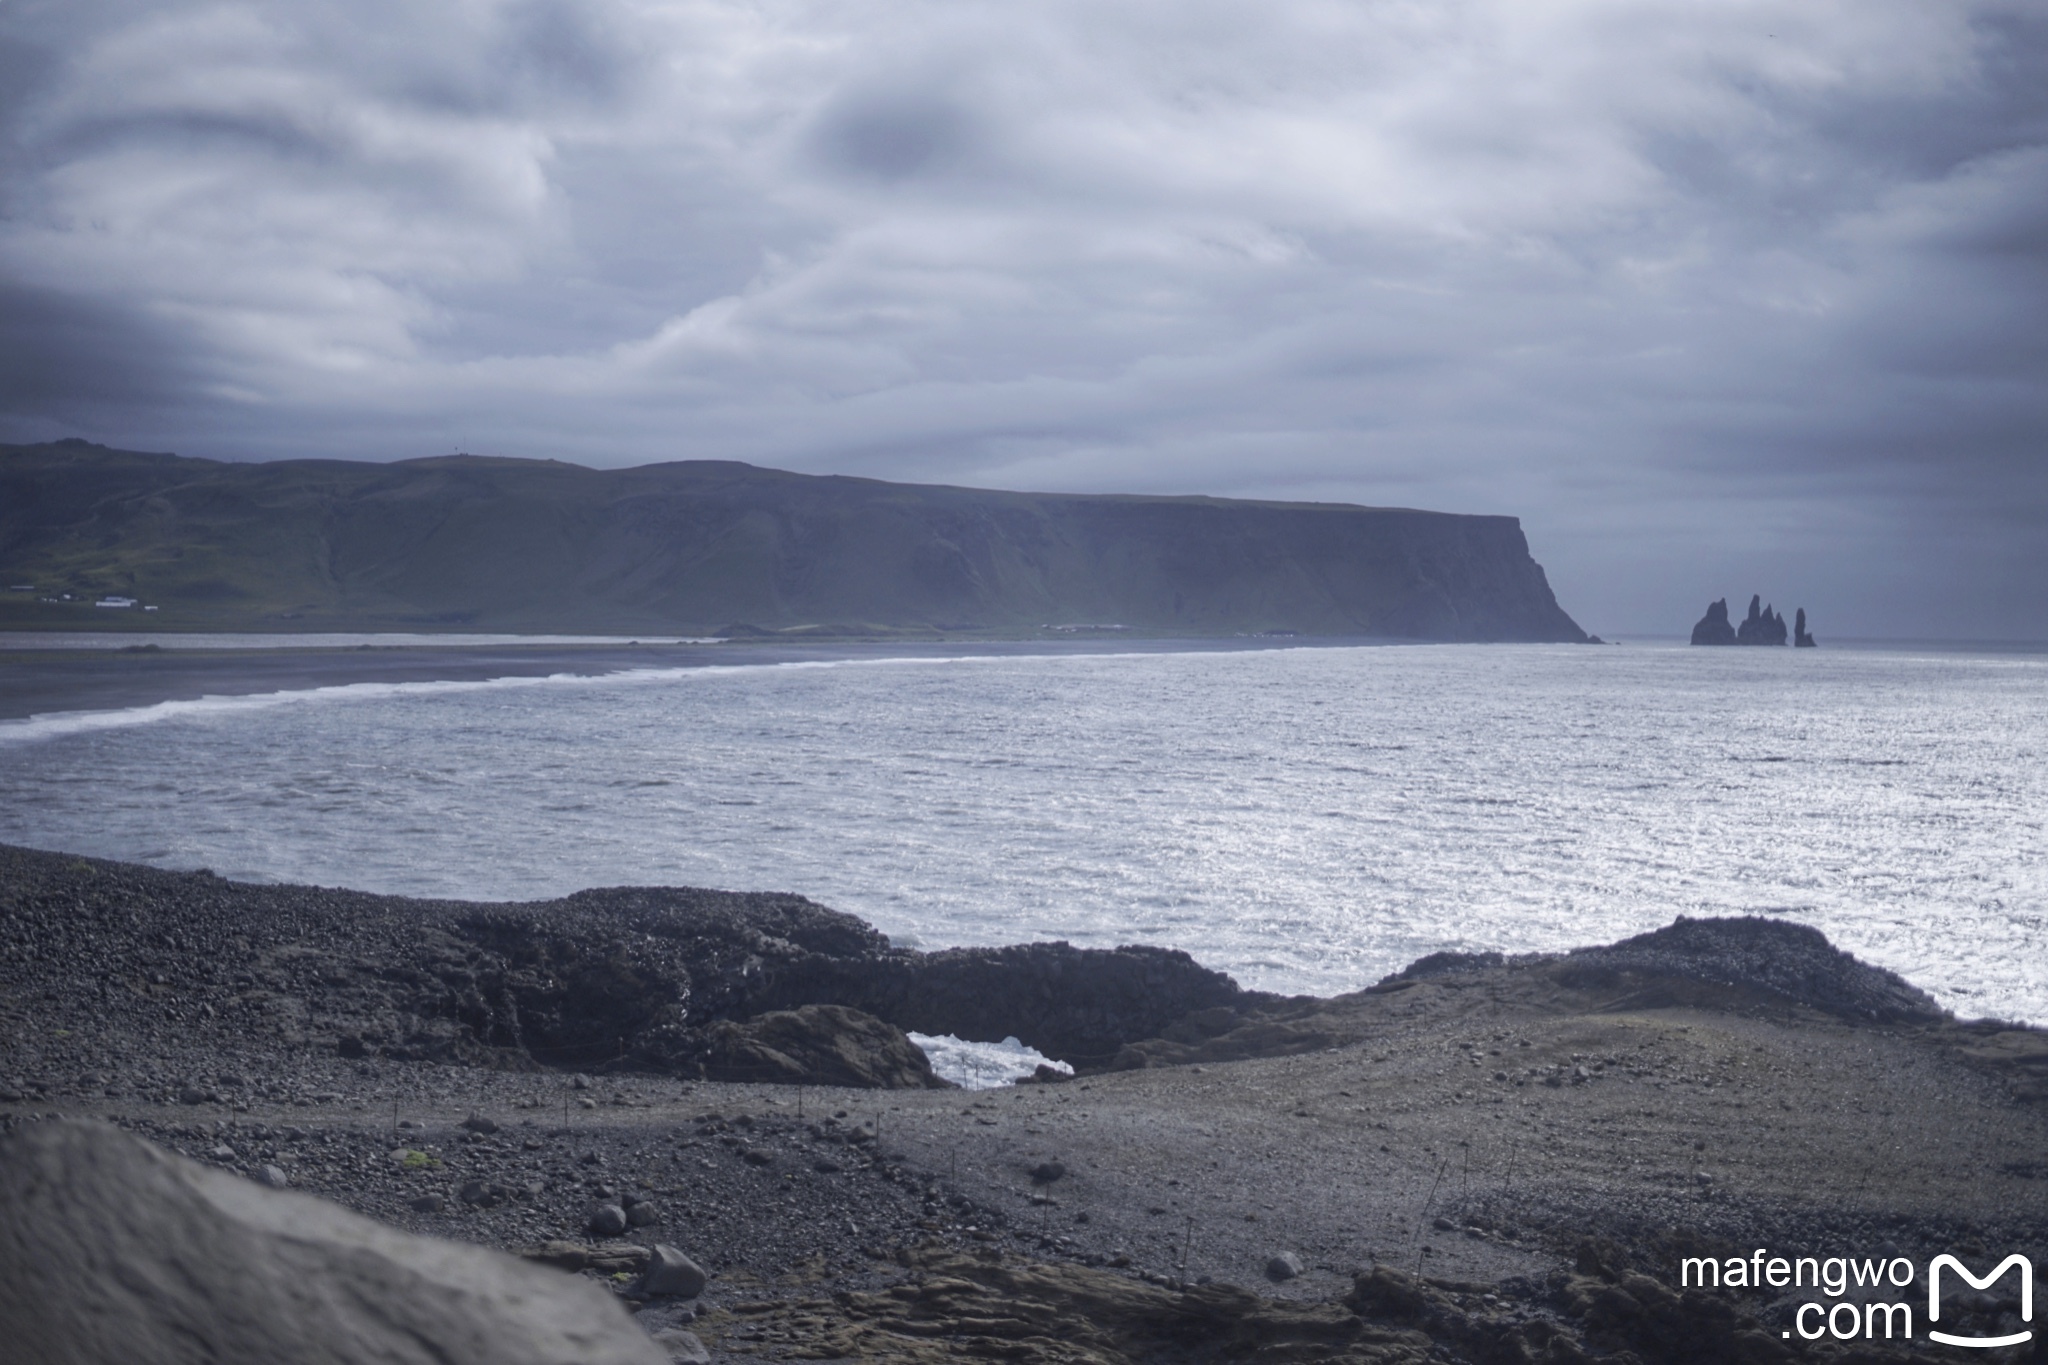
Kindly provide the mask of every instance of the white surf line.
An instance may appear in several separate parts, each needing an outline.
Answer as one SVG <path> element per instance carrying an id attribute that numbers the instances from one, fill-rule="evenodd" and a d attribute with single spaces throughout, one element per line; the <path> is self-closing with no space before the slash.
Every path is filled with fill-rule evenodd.
<path id="1" fill-rule="evenodd" d="M 205 696 L 108 710 L 37 713 L 27 717 L 0 721 L 0 744 L 34 743 L 84 733 L 137 727 L 189 718 L 267 710 L 310 702 L 352 701 L 543 686 L 639 684 L 793 670 L 899 666 L 932 667 L 1025 660 L 1103 660 L 1207 655 L 1215 651 L 1141 651 L 1077 655 L 1061 653 L 891 657 L 874 659 L 801 660 L 748 664 L 711 664 L 670 668 L 635 668 L 588 674 L 510 675 L 486 679 L 348 683 L 262 693 Z"/>

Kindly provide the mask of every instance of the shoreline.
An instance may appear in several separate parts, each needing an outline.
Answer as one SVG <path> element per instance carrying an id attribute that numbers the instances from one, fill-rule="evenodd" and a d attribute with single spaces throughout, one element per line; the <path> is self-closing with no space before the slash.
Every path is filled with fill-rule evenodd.
<path id="1" fill-rule="evenodd" d="M 861 660 L 1244 652 L 1310 648 L 1395 647 L 1395 641 L 1339 638 L 1151 639 L 1120 638 L 1095 640 L 933 641 L 678 644 L 652 640 L 614 646 L 502 645 L 432 645 L 201 649 L 0 649 L 0 721 L 56 714 L 128 710 L 164 702 L 312 690 L 356 683 L 473 682 L 567 674 L 593 678 L 643 669 L 728 667 Z"/>
<path id="2" fill-rule="evenodd" d="M 1317 1353 L 1300 1359 L 1476 1359 L 1474 1343 L 1538 1329 L 1596 1356 L 1627 1348 L 1645 1362 L 1693 1358 L 1652 1350 L 1656 1315 L 1724 1343 L 1716 1360 L 1790 1359 L 1727 1345 L 1731 1332 L 1776 1345 L 1785 1301 L 1678 1292 L 1676 1248 L 1928 1256 L 1953 1247 L 2048 1249 L 2048 1034 L 1948 1019 L 1905 983 L 1836 952 L 1816 932 L 1772 921 L 1689 921 L 1620 944 L 1542 960 L 1440 955 L 1352 996 L 1280 998 L 1244 991 L 1180 953 L 1014 947 L 919 954 L 886 948 L 862 922 L 795 898 L 665 889 L 592 893 L 540 907 L 414 901 L 313 888 L 251 886 L 82 858 L 0 848 L 0 1128 L 66 1115 L 104 1118 L 203 1162 L 252 1175 L 274 1164 L 297 1186 L 408 1229 L 512 1250 L 566 1245 L 585 1259 L 630 1255 L 584 1228 L 592 1202 L 638 1193 L 660 1219 L 627 1240 L 674 1242 L 715 1273 L 694 1324 L 723 1360 L 777 1359 L 793 1342 L 860 1339 L 862 1359 L 923 1360 L 917 1342 L 867 1310 L 935 1278 L 983 1284 L 966 1303 L 930 1306 L 939 1346 L 998 1307 L 1059 1296 L 1076 1329 L 1110 1331 L 1115 1313 L 1214 1311 L 1269 1346 L 1314 1320 L 1378 1351 L 1402 1332 L 1418 1355 Z M 886 1015 L 984 1011 L 983 1028 L 1012 1030 L 1053 1056 L 1109 1032 L 1075 1080 L 973 1092 L 716 1078 L 763 1059 L 773 1019 L 823 999 L 857 999 Z M 703 1016 L 645 1017 L 607 1054 L 549 1054 L 545 1034 L 585 1018 L 595 1038 L 615 1037 L 622 981 L 673 1001 L 680 970 Z M 1262 1268 L 1285 1251 L 1302 1271 L 1271 1281 Z M 520 975 L 519 962 L 543 964 L 561 991 Z M 1107 1361 L 1186 1359 L 1134 1348 Z"/>
<path id="3" fill-rule="evenodd" d="M 179 645 L 177 633 L 96 633 L 125 643 L 38 647 L 31 632 L 9 632 L 0 646 L 0 722 L 48 715 L 127 710 L 164 702 L 311 690 L 355 683 L 472 682 L 566 674 L 593 678 L 647 668 L 684 668 L 859 660 L 1254 652 L 1306 649 L 1390 648 L 1443 643 L 1370 637 L 1156 637 L 1140 635 L 1021 639 L 822 638 L 816 641 L 682 641 L 657 637 L 566 643 L 492 636 L 472 644 L 450 635 L 425 643 Z M 1840 652 L 2022 659 L 2048 654 L 2048 642 L 1891 641 L 1843 639 Z M 1636 637 L 1633 643 L 1656 650 L 1681 646 L 1682 637 Z M 195 633 L 194 639 L 220 639 L 215 633 Z"/>

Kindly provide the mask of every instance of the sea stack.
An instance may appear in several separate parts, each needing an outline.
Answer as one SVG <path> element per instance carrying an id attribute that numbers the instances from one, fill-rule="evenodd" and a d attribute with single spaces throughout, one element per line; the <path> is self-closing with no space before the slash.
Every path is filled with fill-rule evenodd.
<path id="1" fill-rule="evenodd" d="M 1786 645 L 1789 633 L 1785 618 L 1763 603 L 1760 594 L 1753 594 L 1746 618 L 1738 626 L 1731 622 L 1726 599 L 1718 599 L 1710 604 L 1705 614 L 1692 630 L 1691 641 L 1692 645 Z M 1804 631 L 1804 611 L 1799 612 L 1799 643 L 1810 648 L 1814 642 Z"/>
<path id="2" fill-rule="evenodd" d="M 1745 621 L 1736 630 L 1736 643 L 1746 645 L 1786 645 L 1789 631 L 1783 617 L 1775 613 L 1774 607 L 1763 606 L 1759 595 L 1753 595 Z"/>
<path id="3" fill-rule="evenodd" d="M 1736 643 L 1736 632 L 1729 618 L 1727 602 L 1724 597 L 1711 603 L 1702 619 L 1693 627 L 1690 644 L 1697 645 L 1732 645 Z"/>
<path id="4" fill-rule="evenodd" d="M 1795 618 L 1794 635 L 1794 646 L 1801 648 L 1814 648 L 1817 643 L 1814 637 L 1807 631 L 1806 622 L 1806 614 L 1803 607 L 1797 610 Z"/>

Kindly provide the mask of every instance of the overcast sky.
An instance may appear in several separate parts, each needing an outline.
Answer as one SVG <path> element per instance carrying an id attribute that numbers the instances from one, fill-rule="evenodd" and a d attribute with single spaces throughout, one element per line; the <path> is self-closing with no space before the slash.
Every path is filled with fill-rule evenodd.
<path id="1" fill-rule="evenodd" d="M 204 456 L 400 458 L 462 450 L 614 465 L 717 456 L 800 470 L 998 487 L 1308 498 L 1519 515 L 1566 608 L 1595 632 L 1686 631 L 1710 596 L 1807 606 L 1819 634 L 2048 638 L 2048 7 L 2039 0 L 1276 0 L 510 0 L 0 0 L 0 441 L 63 435 Z"/>

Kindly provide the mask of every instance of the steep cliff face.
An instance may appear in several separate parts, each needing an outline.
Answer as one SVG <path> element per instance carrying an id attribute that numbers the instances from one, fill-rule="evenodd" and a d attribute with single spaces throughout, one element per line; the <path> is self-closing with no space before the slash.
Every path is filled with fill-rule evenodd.
<path id="1" fill-rule="evenodd" d="M 424 624 L 492 629 L 710 632 L 741 622 L 763 630 L 871 628 L 1001 631 L 1112 625 L 1158 633 L 1300 632 L 1476 641 L 1580 641 L 1587 637 L 1559 606 L 1515 519 L 1324 504 L 1014 493 L 798 475 L 724 462 L 688 462 L 605 472 L 554 462 L 449 457 L 385 465 L 319 461 L 234 465 L 63 444 L 0 449 L 0 566 L 8 582 L 134 596 L 163 608 L 154 624 L 315 627 Z M 26 624 L 20 599 L 6 603 L 8 621 Z"/>

